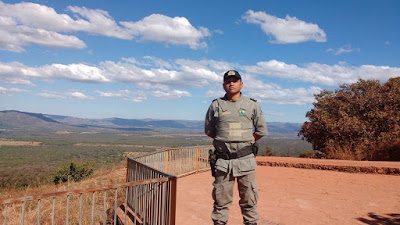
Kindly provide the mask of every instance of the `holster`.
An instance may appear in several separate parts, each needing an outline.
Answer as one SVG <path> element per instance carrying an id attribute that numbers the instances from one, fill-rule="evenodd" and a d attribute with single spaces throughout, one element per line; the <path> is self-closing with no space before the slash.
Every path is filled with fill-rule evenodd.
<path id="1" fill-rule="evenodd" d="M 253 145 L 252 143 L 252 149 L 254 156 L 257 156 L 259 148 L 259 146 L 257 142 L 256 141 Z"/>
<path id="2" fill-rule="evenodd" d="M 216 166 L 217 156 L 213 150 L 211 149 L 209 149 L 209 161 L 211 169 L 212 176 L 215 177 L 216 169 L 215 164 Z"/>

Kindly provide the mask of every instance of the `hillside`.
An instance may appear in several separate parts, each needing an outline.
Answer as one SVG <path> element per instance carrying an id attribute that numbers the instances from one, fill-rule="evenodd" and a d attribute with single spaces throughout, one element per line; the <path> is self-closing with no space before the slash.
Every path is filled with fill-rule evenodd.
<path id="1" fill-rule="evenodd" d="M 63 124 L 44 115 L 44 114 L 23 112 L 11 110 L 12 111 L 0 111 L 0 126 L 2 129 L 25 130 L 47 130 L 51 131 L 64 130 L 70 130 L 74 128 L 68 125 Z"/>
<path id="2" fill-rule="evenodd" d="M 196 120 L 166 120 L 144 119 L 130 119 L 116 118 L 94 119 L 86 119 L 67 116 L 23 112 L 12 110 L 7 111 L 0 111 L 0 125 L 1 129 L 19 130 L 63 131 L 95 131 L 100 132 L 104 131 L 125 132 L 149 131 L 154 132 L 172 131 L 179 132 L 203 133 L 204 121 Z M 301 125 L 300 123 L 267 122 L 268 130 L 271 136 L 295 136 L 299 130 Z"/>

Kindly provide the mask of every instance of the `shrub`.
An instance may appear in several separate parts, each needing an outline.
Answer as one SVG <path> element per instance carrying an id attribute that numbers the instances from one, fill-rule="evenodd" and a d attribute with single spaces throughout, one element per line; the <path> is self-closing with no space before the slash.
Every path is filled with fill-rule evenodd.
<path id="1" fill-rule="evenodd" d="M 261 151 L 257 154 L 260 156 L 273 156 L 273 154 L 272 150 L 268 147 L 266 147 L 266 149 L 262 151 Z"/>
<path id="2" fill-rule="evenodd" d="M 314 151 L 312 150 L 308 150 L 306 151 L 302 151 L 299 155 L 300 158 L 314 158 L 315 156 Z"/>
<path id="3" fill-rule="evenodd" d="M 340 85 L 340 89 L 333 91 L 324 90 L 315 96 L 314 108 L 306 114 L 310 121 L 303 124 L 299 134 L 304 139 L 310 142 L 315 150 L 323 152 L 327 158 L 362 160 L 400 160 L 400 152 L 399 148 L 400 142 L 400 77 L 389 79 L 386 83 L 382 84 L 376 80 L 364 80 L 360 79 L 357 83 Z"/>
<path id="4" fill-rule="evenodd" d="M 87 162 L 85 163 L 80 163 L 72 162 L 69 164 L 61 164 L 56 170 L 54 175 L 53 176 L 53 182 L 56 184 L 63 183 L 71 180 L 72 181 L 79 181 L 83 179 L 92 175 L 93 173 L 93 165 Z"/>

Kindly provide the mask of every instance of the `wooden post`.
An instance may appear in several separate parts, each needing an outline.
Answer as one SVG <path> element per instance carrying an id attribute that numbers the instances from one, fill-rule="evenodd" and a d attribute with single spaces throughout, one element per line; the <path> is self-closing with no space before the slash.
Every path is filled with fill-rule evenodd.
<path id="1" fill-rule="evenodd" d="M 127 158 L 126 169 L 127 173 L 126 171 L 126 182 L 129 182 L 129 158 Z"/>
<path id="2" fill-rule="evenodd" d="M 199 167 L 199 145 L 197 145 L 196 158 L 196 175 L 198 173 Z"/>
<path id="3" fill-rule="evenodd" d="M 170 213 L 170 225 L 175 225 L 176 219 L 176 209 L 177 191 L 177 179 L 178 178 L 174 177 L 172 178 L 171 179 L 171 196 Z"/>
<path id="4" fill-rule="evenodd" d="M 166 164 L 165 173 L 168 173 L 168 152 L 169 152 L 167 148 L 166 153 L 166 163 L 165 161 Z"/>

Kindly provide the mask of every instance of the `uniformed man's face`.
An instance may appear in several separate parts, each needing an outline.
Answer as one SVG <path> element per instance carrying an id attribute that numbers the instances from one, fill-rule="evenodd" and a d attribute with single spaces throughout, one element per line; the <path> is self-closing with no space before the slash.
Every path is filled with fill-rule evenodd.
<path id="1" fill-rule="evenodd" d="M 223 87 L 226 92 L 226 93 L 231 94 L 236 94 L 240 92 L 243 87 L 243 82 L 239 78 L 232 76 L 224 80 Z"/>

